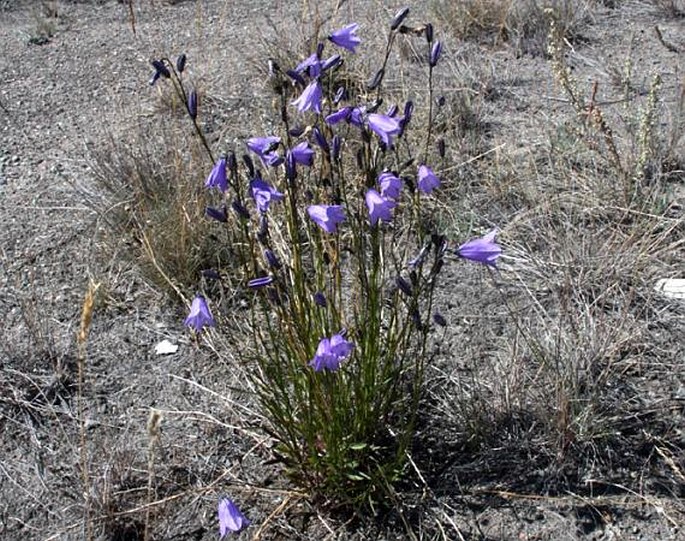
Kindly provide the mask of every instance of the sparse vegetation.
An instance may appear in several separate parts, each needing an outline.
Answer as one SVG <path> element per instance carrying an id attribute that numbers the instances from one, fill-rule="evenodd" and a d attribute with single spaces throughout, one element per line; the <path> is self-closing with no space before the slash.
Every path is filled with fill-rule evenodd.
<path id="1" fill-rule="evenodd" d="M 0 352 L 0 424 L 4 433 L 0 463 L 0 536 L 4 539 L 215 539 L 220 528 L 253 539 L 588 539 L 603 537 L 678 539 L 685 519 L 685 424 L 683 412 L 684 303 L 654 289 L 659 279 L 683 278 L 685 181 L 683 46 L 676 29 L 683 8 L 678 2 L 437 0 L 415 7 L 386 40 L 393 12 L 350 0 L 300 6 L 252 6 L 239 13 L 223 2 L 99 3 L 96 21 L 87 3 L 45 2 L 73 25 L 121 25 L 105 49 L 122 55 L 115 69 L 93 68 L 73 88 L 73 104 L 96 100 L 102 81 L 118 89 L 116 122 L 101 122 L 104 110 L 81 109 L 89 120 L 87 156 L 82 145 L 69 146 L 70 157 L 58 169 L 30 119 L 62 113 L 31 108 L 42 99 L 11 70 L 0 111 L 19 129 L 0 132 L 7 154 L 0 177 L 7 226 L 0 234 L 0 306 L 7 306 Z M 376 114 L 413 100 L 411 127 L 390 145 L 378 143 L 388 133 L 368 122 L 329 124 L 310 110 L 300 113 L 291 102 L 317 102 L 306 90 L 316 79 L 316 71 L 287 76 L 329 33 L 357 21 L 363 45 L 321 79 L 323 114 L 384 99 Z M 146 86 L 150 59 L 187 51 L 184 76 Z M 461 243 L 496 228 L 503 249 L 496 266 L 475 264 L 500 254 L 484 239 L 475 258 Z M 401 196 L 392 198 L 375 185 L 385 166 L 403 181 Z M 266 165 L 287 158 L 305 141 L 314 153 L 313 165 Z M 346 219 L 335 227 L 307 207 L 343 204 Z M 280 142 L 256 153 L 244 146 L 248 138 L 278 134 Z M 421 164 L 431 165 L 442 185 L 429 195 L 421 191 L 428 177 Z M 2 6 L 3 12 L 31 22 L 35 9 Z M 97 227 L 89 228 L 83 202 L 97 213 Z M 607 38 L 616 20 L 627 21 L 620 37 Z M 197 118 L 188 102 L 191 89 L 200 92 Z M 389 46 L 380 86 L 371 84 Z M 182 322 L 192 298 L 199 299 L 195 316 Z M 320 148 L 339 135 L 340 154 Z M 225 156 L 226 189 L 207 186 L 220 186 L 221 156 Z M 348 87 L 348 97 L 333 105 L 339 85 Z M 103 285 L 89 287 L 84 304 L 84 275 Z M 424 248 L 426 261 L 406 266 Z M 177 58 L 163 61 L 176 77 Z M 165 337 L 167 355 L 153 354 Z M 339 51 L 327 44 L 322 60 Z"/>

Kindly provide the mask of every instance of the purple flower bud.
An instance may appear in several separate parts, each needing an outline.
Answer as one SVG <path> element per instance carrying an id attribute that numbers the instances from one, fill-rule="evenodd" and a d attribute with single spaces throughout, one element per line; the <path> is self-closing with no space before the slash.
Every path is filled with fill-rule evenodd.
<path id="1" fill-rule="evenodd" d="M 318 127 L 316 125 L 312 131 L 314 138 L 315 143 L 321 148 L 324 152 L 329 153 L 330 149 L 325 137 Z"/>
<path id="2" fill-rule="evenodd" d="M 293 127 L 288 132 L 291 137 L 297 138 L 299 137 L 304 133 L 305 129 L 302 125 L 298 125 Z"/>
<path id="3" fill-rule="evenodd" d="M 404 118 L 405 124 L 408 124 L 413 114 L 414 109 L 414 105 L 413 101 L 409 100 L 405 103 L 404 112 Z"/>
<path id="4" fill-rule="evenodd" d="M 255 175 L 255 169 L 253 161 L 249 155 L 245 153 L 242 157 L 243 162 L 247 169 L 248 175 L 250 177 L 254 177 Z"/>
<path id="5" fill-rule="evenodd" d="M 237 162 L 235 154 L 232 150 L 231 152 L 229 152 L 226 158 L 227 162 L 227 168 L 233 173 L 235 173 L 237 169 Z"/>
<path id="6" fill-rule="evenodd" d="M 445 104 L 446 103 L 446 99 L 444 95 L 442 95 L 439 97 L 437 102 L 439 107 L 443 107 Z"/>
<path id="7" fill-rule="evenodd" d="M 411 284 L 407 280 L 401 276 L 396 276 L 396 284 L 399 290 L 407 296 L 409 297 L 413 296 L 413 292 Z"/>
<path id="8" fill-rule="evenodd" d="M 191 117 L 194 121 L 197 117 L 198 101 L 198 97 L 195 89 L 192 89 L 188 97 L 188 112 Z"/>
<path id="9" fill-rule="evenodd" d="M 426 39 L 429 44 L 433 42 L 433 26 L 431 23 L 427 23 L 424 28 L 424 32 Z"/>
<path id="10" fill-rule="evenodd" d="M 326 123 L 330 125 L 334 125 L 344 120 L 348 120 L 352 111 L 352 107 L 347 106 L 340 109 L 328 115 L 325 119 Z"/>
<path id="11" fill-rule="evenodd" d="M 429 57 L 429 63 L 430 67 L 435 67 L 440 58 L 442 49 L 442 45 L 441 41 L 436 41 L 432 47 Z"/>
<path id="12" fill-rule="evenodd" d="M 307 84 L 304 78 L 297 71 L 293 70 L 287 70 L 286 73 L 289 77 L 295 81 L 295 82 L 303 87 Z"/>
<path id="13" fill-rule="evenodd" d="M 285 162 L 285 172 L 287 180 L 293 180 L 297 177 L 296 162 L 295 158 L 292 152 L 288 151 L 286 155 Z"/>
<path id="14" fill-rule="evenodd" d="M 382 81 L 385 73 L 383 68 L 380 68 L 369 81 L 367 84 L 367 90 L 371 91 L 376 89 Z"/>
<path id="15" fill-rule="evenodd" d="M 236 199 L 234 199 L 231 204 L 232 210 L 241 218 L 248 220 L 250 219 L 250 215 L 247 209 Z"/>
<path id="16" fill-rule="evenodd" d="M 422 247 L 417 256 L 408 262 L 408 266 L 411 268 L 415 268 L 423 264 L 429 252 L 430 244 L 427 244 Z"/>
<path id="17" fill-rule="evenodd" d="M 185 53 L 183 53 L 177 58 L 176 63 L 176 68 L 179 73 L 181 73 L 184 71 L 186 64 L 187 58 Z"/>
<path id="18" fill-rule="evenodd" d="M 315 304 L 321 307 L 325 308 L 327 305 L 327 300 L 325 296 L 322 292 L 318 292 L 314 293 L 313 297 Z"/>
<path id="19" fill-rule="evenodd" d="M 269 275 L 267 276 L 261 277 L 250 280 L 247 285 L 249 289 L 256 289 L 264 287 L 270 285 L 274 280 L 273 276 Z"/>
<path id="20" fill-rule="evenodd" d="M 438 325 L 442 327 L 446 327 L 447 326 L 447 322 L 443 316 L 440 313 L 436 312 L 433 315 L 433 321 Z"/>
<path id="21" fill-rule="evenodd" d="M 217 221 L 224 223 L 228 221 L 226 204 L 219 209 L 207 206 L 205 210 L 205 214 L 209 217 Z"/>
<path id="22" fill-rule="evenodd" d="M 321 65 L 321 71 L 324 72 L 328 70 L 334 70 L 341 66 L 343 62 L 342 58 L 339 54 L 335 54 L 324 61 Z"/>
<path id="23" fill-rule="evenodd" d="M 317 58 L 320 58 L 323 52 L 325 46 L 324 43 L 318 43 L 317 46 L 316 54 Z"/>
<path id="24" fill-rule="evenodd" d="M 331 155 L 332 159 L 337 161 L 340 157 L 341 148 L 342 142 L 342 138 L 337 134 L 333 136 L 332 142 Z"/>
<path id="25" fill-rule="evenodd" d="M 388 110 L 385 114 L 389 117 L 395 117 L 397 114 L 399 110 L 398 106 L 395 104 L 393 104 Z"/>
<path id="26" fill-rule="evenodd" d="M 153 66 L 158 73 L 165 78 L 170 78 L 171 76 L 170 72 L 163 61 L 161 60 L 154 60 L 151 62 Z"/>
<path id="27" fill-rule="evenodd" d="M 390 26 L 392 31 L 396 30 L 402 23 L 408 15 L 410 10 L 409 7 L 404 7 L 396 13 L 391 22 Z"/>
<path id="28" fill-rule="evenodd" d="M 270 249 L 264 249 L 264 257 L 267 262 L 269 266 L 275 269 L 281 269 L 282 265 L 275 253 Z"/>
<path id="29" fill-rule="evenodd" d="M 437 144 L 438 153 L 441 158 L 444 158 L 446 150 L 445 141 L 443 138 L 439 138 L 441 139 L 438 139 Z"/>
<path id="30" fill-rule="evenodd" d="M 149 85 L 151 86 L 155 86 L 154 85 L 159 79 L 161 75 L 159 71 L 155 71 L 155 72 L 149 81 Z"/>

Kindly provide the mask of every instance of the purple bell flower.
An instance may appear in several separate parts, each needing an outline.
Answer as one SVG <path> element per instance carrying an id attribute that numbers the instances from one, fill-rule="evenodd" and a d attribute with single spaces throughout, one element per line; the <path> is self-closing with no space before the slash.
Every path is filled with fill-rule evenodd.
<path id="1" fill-rule="evenodd" d="M 241 530 L 250 525 L 251 522 L 243 515 L 234 502 L 228 498 L 224 497 L 220 501 L 218 505 L 218 513 L 220 532 L 220 538 L 223 539 L 229 532 L 234 533 L 240 532 Z"/>
<path id="2" fill-rule="evenodd" d="M 356 34 L 360 24 L 354 23 L 349 25 L 348 25 L 343 28 L 332 33 L 328 38 L 331 42 L 340 47 L 348 50 L 353 53 L 355 52 L 355 48 L 361 43 L 361 39 Z"/>
<path id="3" fill-rule="evenodd" d="M 273 200 L 274 202 L 281 201 L 284 197 L 284 193 L 279 192 L 260 177 L 257 177 L 251 181 L 250 186 L 251 193 L 259 211 L 263 213 L 267 212 L 270 204 Z"/>
<path id="4" fill-rule="evenodd" d="M 307 141 L 303 141 L 292 148 L 290 152 L 296 164 L 304 165 L 310 167 L 313 165 L 315 152 L 310 146 Z"/>
<path id="5" fill-rule="evenodd" d="M 375 189 L 369 189 L 366 193 L 365 198 L 366 204 L 369 211 L 370 225 L 375 226 L 379 220 L 388 221 L 392 220 L 392 212 L 396 204 L 393 200 L 383 198 Z"/>
<path id="6" fill-rule="evenodd" d="M 354 344 L 346 340 L 341 333 L 337 333 L 330 338 L 323 338 L 318 345 L 314 358 L 310 361 L 309 365 L 317 372 L 324 370 L 335 371 L 339 369 L 340 363 L 348 357 L 354 348 Z"/>
<path id="7" fill-rule="evenodd" d="M 398 121 L 385 115 L 372 113 L 368 115 L 368 120 L 369 128 L 379 136 L 383 142 L 388 148 L 392 147 L 392 138 L 400 133 L 400 125 Z"/>
<path id="8" fill-rule="evenodd" d="M 457 255 L 465 259 L 494 267 L 496 267 L 496 262 L 502 253 L 502 247 L 495 242 L 495 238 L 498 232 L 496 228 L 481 238 L 471 240 L 461 245 L 456 251 Z"/>
<path id="9" fill-rule="evenodd" d="M 399 198 L 403 185 L 402 180 L 393 173 L 388 171 L 384 171 L 379 175 L 378 180 L 381 197 L 397 200 Z"/>
<path id="10" fill-rule="evenodd" d="M 428 194 L 440 186 L 440 181 L 439 179 L 430 168 L 425 165 L 421 165 L 418 170 L 417 181 L 418 187 L 421 192 Z"/>
<path id="11" fill-rule="evenodd" d="M 228 188 L 228 185 L 226 173 L 226 158 L 222 158 L 216 162 L 205 183 L 206 187 L 210 188 L 214 187 L 219 188 L 222 192 L 226 192 Z"/>
<path id="12" fill-rule="evenodd" d="M 196 333 L 200 333 L 205 326 L 215 326 L 215 321 L 210 311 L 205 299 L 202 295 L 197 295 L 193 300 L 191 304 L 190 312 L 184 321 L 185 326 L 193 329 Z"/>
<path id="13" fill-rule="evenodd" d="M 304 90 L 298 99 L 292 102 L 292 105 L 295 105 L 300 113 L 308 111 L 313 111 L 318 114 L 321 114 L 321 103 L 323 94 L 321 86 L 318 80 L 313 80 Z"/>
<path id="14" fill-rule="evenodd" d="M 264 165 L 274 167 L 280 164 L 282 160 L 276 152 L 276 150 L 280 144 L 281 140 L 279 137 L 273 136 L 268 136 L 266 137 L 259 137 L 251 138 L 246 141 L 246 144 L 250 150 L 259 156 Z"/>
<path id="15" fill-rule="evenodd" d="M 312 220 L 327 233 L 335 233 L 337 230 L 337 225 L 346 219 L 344 208 L 340 205 L 312 205 L 307 208 L 307 212 Z"/>
<path id="16" fill-rule="evenodd" d="M 348 120 L 352 112 L 353 108 L 349 106 L 346 106 L 326 116 L 325 120 L 328 125 L 334 125 L 344 120 Z"/>

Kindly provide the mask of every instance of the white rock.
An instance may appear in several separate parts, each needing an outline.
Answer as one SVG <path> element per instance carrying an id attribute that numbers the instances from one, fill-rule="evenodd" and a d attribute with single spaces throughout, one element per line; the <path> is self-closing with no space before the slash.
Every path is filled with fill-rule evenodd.
<path id="1" fill-rule="evenodd" d="M 156 355 L 163 355 L 177 353 L 179 346 L 170 342 L 169 340 L 165 339 L 156 345 L 155 350 Z"/>

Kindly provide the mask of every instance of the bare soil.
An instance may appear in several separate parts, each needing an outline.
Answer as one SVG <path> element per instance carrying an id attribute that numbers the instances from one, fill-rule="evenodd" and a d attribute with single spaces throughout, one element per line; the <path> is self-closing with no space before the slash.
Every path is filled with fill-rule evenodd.
<path id="1" fill-rule="evenodd" d="M 123 141 L 160 107 L 157 91 L 148 86 L 152 58 L 186 52 L 196 79 L 216 92 L 217 106 L 231 127 L 214 126 L 213 139 L 251 136 L 251 122 L 262 122 L 258 107 L 270 99 L 260 74 L 256 34 L 276 42 L 279 31 L 295 41 L 302 15 L 299 3 L 198 1 L 134 2 L 135 23 L 125 2 L 0 0 L 0 313 L 3 325 L 0 361 L 0 539 L 84 539 L 131 540 L 150 539 L 217 539 L 216 505 L 220 494 L 230 494 L 254 523 L 242 539 L 412 539 L 407 527 L 424 539 L 609 540 L 682 540 L 685 515 L 685 434 L 684 303 L 651 297 L 642 360 L 627 362 L 614 396 L 626 404 L 617 433 L 581 449 L 571 446 L 563 457 L 537 446 L 537 420 L 530 411 L 521 411 L 519 419 L 492 420 L 486 446 L 472 447 L 444 410 L 452 379 L 458 376 L 466 383 L 476 364 L 452 361 L 458 348 L 484 352 L 467 342 L 475 320 L 497 302 L 479 272 L 447 271 L 445 291 L 469 287 L 473 297 L 456 304 L 448 293 L 441 306 L 451 325 L 439 344 L 432 381 L 440 399 L 426 405 L 426 419 L 413 457 L 417 468 L 399 489 L 396 509 L 369 520 L 327 513 L 324 506 L 307 501 L 278 474 L 251 395 L 245 392 L 239 369 L 190 339 L 182 325 L 183 311 L 141 277 L 123 242 L 119 252 L 104 258 L 98 242 L 104 224 L 92 204 L 99 197 L 92 176 L 91 148 L 106 148 L 108 135 Z M 494 75 L 483 113 L 489 132 L 486 146 L 495 148 L 504 141 L 524 149 L 536 145 L 552 123 L 564 124 L 568 112 L 543 55 L 490 44 L 454 43 L 447 49 L 457 63 L 489 65 Z M 635 38 L 646 89 L 651 71 L 666 66 L 663 84 L 669 89 L 682 85 L 685 26 L 683 18 L 667 18 L 647 2 L 625 2 L 599 9 L 576 46 L 577 71 L 589 80 L 610 81 L 606 65 L 620 66 L 628 40 Z M 78 412 L 76 338 L 88 280 L 102 282 L 89 339 L 84 395 L 89 476 L 84 486 Z M 341 22 L 362 15 L 387 20 L 398 6 L 349 2 L 338 16 Z M 161 441 L 151 442 L 146 426 L 152 408 L 163 412 Z M 174 355 L 155 355 L 155 345 L 165 338 L 180 346 Z M 655 24 L 680 52 L 670 51 L 653 36 Z M 84 520 L 84 500 L 90 501 L 91 531 Z"/>

